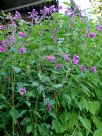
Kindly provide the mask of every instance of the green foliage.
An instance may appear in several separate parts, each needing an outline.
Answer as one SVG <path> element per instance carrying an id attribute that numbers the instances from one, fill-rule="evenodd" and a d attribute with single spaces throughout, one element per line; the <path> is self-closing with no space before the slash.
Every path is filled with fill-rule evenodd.
<path id="1" fill-rule="evenodd" d="M 12 30 L 16 41 L 13 42 L 9 41 L 9 43 L 5 45 L 5 50 L 0 52 L 0 133 L 4 136 L 71 136 L 101 136 L 102 134 L 102 86 L 102 45 L 101 41 L 102 37 L 102 33 L 96 30 L 95 25 L 92 21 L 85 18 L 80 18 L 80 16 L 75 16 L 71 17 L 67 15 L 61 15 L 55 12 L 50 16 L 42 21 L 31 25 L 27 22 L 23 22 L 20 20 L 14 20 L 18 26 L 14 27 L 15 26 L 8 25 L 8 29 L 0 29 L 0 42 L 8 39 L 9 36 L 12 36 Z M 87 30 L 90 32 L 95 32 L 97 37 L 93 38 L 87 37 Z M 73 64 L 73 58 L 75 55 L 79 56 L 78 64 Z M 18 37 L 18 32 L 22 32 L 27 35 L 23 37 Z M 86 70 L 80 71 L 80 66 L 85 66 Z M 96 72 L 91 70 L 92 66 L 95 66 L 97 71 Z M 20 48 L 26 48 L 25 52 L 20 52 Z M 69 55 L 67 59 L 65 55 Z"/>

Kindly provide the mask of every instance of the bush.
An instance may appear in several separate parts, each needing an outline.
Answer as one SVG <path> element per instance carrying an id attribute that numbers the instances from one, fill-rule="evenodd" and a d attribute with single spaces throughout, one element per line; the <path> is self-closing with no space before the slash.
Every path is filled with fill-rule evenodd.
<path id="1" fill-rule="evenodd" d="M 0 24 L 0 39 L 1 43 L 0 48 L 0 134 L 3 136 L 32 136 L 98 136 L 102 136 L 102 115 L 101 111 L 102 105 L 102 82 L 102 43 L 101 45 L 102 34 L 101 33 L 102 29 L 101 25 L 97 24 L 97 25 L 92 21 L 82 17 L 78 15 L 67 14 L 63 16 L 55 11 L 54 7 L 50 8 L 45 8 L 40 12 L 44 14 L 40 18 L 35 10 L 29 14 L 32 19 L 33 23 L 29 23 L 21 19 L 19 12 L 16 12 L 15 16 L 7 15 L 10 19 L 11 23 L 6 26 Z M 55 12 L 52 14 L 50 13 Z"/>

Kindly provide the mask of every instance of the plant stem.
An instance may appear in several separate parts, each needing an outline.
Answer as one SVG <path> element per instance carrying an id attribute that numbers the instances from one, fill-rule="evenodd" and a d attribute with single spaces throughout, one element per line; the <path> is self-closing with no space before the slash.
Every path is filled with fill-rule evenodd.
<path id="1" fill-rule="evenodd" d="M 14 109 L 14 85 L 15 79 L 15 75 L 12 69 L 12 109 Z M 12 135 L 14 136 L 15 130 L 13 118 L 12 120 Z M 13 62 L 12 65 L 13 67 Z"/>

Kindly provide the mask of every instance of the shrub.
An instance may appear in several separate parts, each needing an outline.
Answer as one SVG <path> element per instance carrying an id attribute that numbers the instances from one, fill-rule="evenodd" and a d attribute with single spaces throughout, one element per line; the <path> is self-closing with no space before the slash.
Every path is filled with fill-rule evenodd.
<path id="1" fill-rule="evenodd" d="M 71 16 L 71 14 L 62 15 L 56 12 L 55 11 L 54 7 L 49 8 L 45 8 L 40 12 L 44 14 L 39 18 L 36 12 L 30 13 L 33 22 L 29 23 L 23 20 L 17 16 L 18 12 L 13 16 L 9 15 L 11 23 L 6 26 L 0 24 L 0 39 L 1 43 L 0 48 L 0 134 L 4 136 L 26 136 L 30 135 L 35 136 L 102 136 L 102 115 L 101 111 L 102 105 L 102 82 L 102 62 L 101 64 L 102 56 L 102 47 L 101 42 L 102 36 L 101 31 L 97 30 L 96 24 L 92 21 L 85 18 L 81 17 L 77 15 Z M 50 13 L 55 12 L 52 14 Z"/>

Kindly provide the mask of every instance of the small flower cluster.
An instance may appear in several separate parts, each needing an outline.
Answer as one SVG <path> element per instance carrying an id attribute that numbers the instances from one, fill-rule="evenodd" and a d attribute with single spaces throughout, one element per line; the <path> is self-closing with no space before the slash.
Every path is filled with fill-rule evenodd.
<path id="1" fill-rule="evenodd" d="M 84 66 L 80 66 L 80 71 L 82 72 L 86 70 L 86 67 Z"/>
<path id="2" fill-rule="evenodd" d="M 79 61 L 79 56 L 78 55 L 74 55 L 72 59 L 72 63 L 76 65 L 78 65 Z M 46 58 L 49 62 L 54 63 L 55 61 L 55 57 L 51 55 L 49 56 L 46 57 Z M 65 61 L 69 60 L 70 58 L 69 59 L 70 55 L 68 54 L 63 54 L 62 56 Z M 58 70 L 60 70 L 62 66 L 63 65 L 59 63 L 55 65 L 55 69 Z M 97 71 L 95 66 L 92 66 L 90 69 L 91 72 L 96 73 Z M 82 65 L 81 67 L 80 65 L 80 72 L 86 71 L 86 67 Z"/>
<path id="3" fill-rule="evenodd" d="M 101 33 L 102 31 L 102 25 L 96 25 L 96 30 L 100 31 Z"/>
<path id="4" fill-rule="evenodd" d="M 77 65 L 79 61 L 79 56 L 78 55 L 74 55 L 72 59 L 73 64 Z"/>
<path id="5" fill-rule="evenodd" d="M 0 25 L 0 30 L 3 29 L 3 25 Z"/>
<path id="6" fill-rule="evenodd" d="M 5 49 L 2 45 L 0 48 L 0 52 L 4 52 L 5 50 Z"/>
<path id="7" fill-rule="evenodd" d="M 96 73 L 97 71 L 95 66 L 92 66 L 90 69 L 91 72 Z"/>
<path id="8" fill-rule="evenodd" d="M 21 38 L 26 36 L 26 34 L 22 32 L 18 32 L 18 37 Z"/>
<path id="9" fill-rule="evenodd" d="M 65 61 L 69 60 L 69 56 L 71 56 L 69 54 L 65 54 L 64 53 L 63 58 Z"/>
<path id="10" fill-rule="evenodd" d="M 34 22 L 35 20 L 35 23 L 38 19 L 39 20 L 38 12 L 34 9 L 30 12 L 28 12 L 28 18 L 32 18 Z"/>
<path id="11" fill-rule="evenodd" d="M 27 88 L 23 87 L 19 89 L 19 93 L 22 95 L 26 94 L 26 89 Z"/>
<path id="12" fill-rule="evenodd" d="M 21 19 L 21 14 L 17 11 L 16 10 L 14 17 L 13 15 L 13 19 Z"/>
<path id="13" fill-rule="evenodd" d="M 55 57 L 51 55 L 49 56 L 47 56 L 46 59 L 50 62 L 54 62 L 55 61 Z"/>
<path id="14" fill-rule="evenodd" d="M 56 11 L 55 5 L 52 5 L 52 6 L 48 8 L 45 6 L 43 10 L 40 10 L 40 14 L 43 14 L 45 16 L 50 14 Z"/>
<path id="15" fill-rule="evenodd" d="M 90 69 L 91 72 L 96 73 L 97 73 L 96 67 L 94 66 L 93 65 Z M 84 66 L 80 66 L 80 70 L 81 72 L 86 71 L 86 67 Z"/>
<path id="16" fill-rule="evenodd" d="M 18 54 L 22 54 L 26 53 L 26 48 L 25 47 L 21 47 L 21 49 L 20 47 L 18 51 L 20 53 Z"/>
<path id="17" fill-rule="evenodd" d="M 87 34 L 87 37 L 90 38 L 95 38 L 96 36 L 96 34 L 92 32 L 91 32 Z"/>

